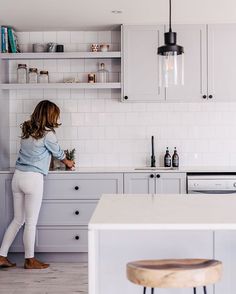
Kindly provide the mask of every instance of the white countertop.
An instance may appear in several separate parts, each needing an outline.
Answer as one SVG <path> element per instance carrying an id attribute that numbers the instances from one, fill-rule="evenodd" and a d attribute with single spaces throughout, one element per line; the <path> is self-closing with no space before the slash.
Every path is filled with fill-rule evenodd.
<path id="1" fill-rule="evenodd" d="M 236 173 L 236 166 L 185 166 L 187 167 L 181 166 L 180 168 L 176 169 L 157 169 L 159 168 L 151 169 L 153 168 L 147 169 L 138 169 L 141 167 L 80 167 L 73 171 L 59 170 L 49 171 L 49 174 L 66 173 L 66 174 L 71 173 L 142 173 L 157 172 L 162 173 L 160 172 L 171 173 L 175 172 L 192 173 L 207 173 L 205 172 L 211 173 L 215 172 L 220 173 Z M 10 168 L 8 169 L 0 170 L 0 174 L 14 173 L 14 168 Z"/>
<path id="2" fill-rule="evenodd" d="M 188 194 L 164 195 L 160 196 L 155 194 L 153 195 L 129 195 L 124 194 L 120 195 L 103 195 L 90 221 L 89 226 L 89 230 L 156 230 L 236 230 L 236 196 L 222 194 L 212 195 L 192 195 Z"/>

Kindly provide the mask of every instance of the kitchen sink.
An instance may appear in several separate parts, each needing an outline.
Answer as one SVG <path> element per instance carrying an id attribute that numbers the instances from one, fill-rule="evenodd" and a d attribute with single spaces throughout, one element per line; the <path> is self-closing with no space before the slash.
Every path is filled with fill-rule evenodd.
<path id="1" fill-rule="evenodd" d="M 139 167 L 135 168 L 135 170 L 173 170 L 176 168 L 170 167 Z"/>

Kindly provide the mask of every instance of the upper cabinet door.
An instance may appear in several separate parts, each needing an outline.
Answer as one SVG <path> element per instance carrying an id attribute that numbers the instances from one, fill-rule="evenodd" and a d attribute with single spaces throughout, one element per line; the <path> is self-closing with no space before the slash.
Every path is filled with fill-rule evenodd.
<path id="1" fill-rule="evenodd" d="M 236 101 L 235 87 L 236 67 L 236 24 L 222 24 L 218 25 L 209 25 L 208 28 L 208 84 L 208 97 L 214 101 Z"/>
<path id="2" fill-rule="evenodd" d="M 132 26 L 123 26 L 123 99 L 127 99 L 127 101 L 160 101 L 165 99 L 164 89 L 159 87 L 158 66 L 157 48 L 163 43 L 164 25 L 156 26 L 147 26 L 149 25 L 139 26 L 134 25 Z"/>
<path id="3" fill-rule="evenodd" d="M 186 25 L 173 25 L 173 31 L 177 33 L 177 44 L 178 44 L 184 47 L 184 86 L 175 86 L 166 88 L 166 99 L 170 101 L 182 101 L 186 102 L 199 101 L 204 100 L 203 96 L 206 95 L 207 97 L 207 64 L 206 60 L 207 54 L 206 27 L 206 25 L 193 25 L 190 24 Z"/>

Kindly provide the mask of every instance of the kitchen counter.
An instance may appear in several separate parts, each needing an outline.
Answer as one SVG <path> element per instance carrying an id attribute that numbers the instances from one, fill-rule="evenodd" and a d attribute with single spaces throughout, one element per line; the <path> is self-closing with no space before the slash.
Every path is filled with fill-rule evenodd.
<path id="1" fill-rule="evenodd" d="M 80 167 L 73 171 L 59 170 L 52 170 L 48 172 L 50 173 L 104 173 L 136 173 L 155 172 L 174 173 L 178 172 L 187 173 L 235 173 L 236 175 L 236 166 L 185 166 L 187 167 L 182 166 L 177 169 L 165 169 L 162 167 L 161 169 L 155 168 L 146 168 L 142 169 L 141 167 Z M 14 168 L 10 168 L 8 169 L 0 170 L 0 174 L 12 173 L 14 172 Z"/>
<path id="2" fill-rule="evenodd" d="M 223 261 L 224 273 L 222 281 L 214 288 L 209 286 L 208 291 L 212 294 L 234 294 L 235 278 L 233 274 L 236 270 L 236 197 L 231 195 L 177 195 L 124 195 L 103 195 L 89 223 L 89 294 L 116 294 L 125 293 L 134 294 L 141 290 L 138 286 L 130 283 L 127 279 L 125 273 L 126 265 L 129 261 L 144 259 L 187 258 L 214 258 Z M 189 294 L 190 289 L 181 289 L 181 294 Z"/>
<path id="3" fill-rule="evenodd" d="M 236 230 L 236 197 L 231 195 L 225 194 L 207 196 L 198 194 L 196 195 L 185 194 L 180 196 L 179 194 L 173 195 L 135 195 L 124 194 L 120 195 L 106 195 L 102 197 L 89 223 L 89 229 L 114 230 L 138 230 L 142 229 L 149 230 L 199 230 Z"/>

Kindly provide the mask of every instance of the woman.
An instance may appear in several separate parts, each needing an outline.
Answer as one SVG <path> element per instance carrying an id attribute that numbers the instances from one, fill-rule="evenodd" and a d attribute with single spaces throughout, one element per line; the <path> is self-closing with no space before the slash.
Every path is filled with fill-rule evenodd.
<path id="1" fill-rule="evenodd" d="M 66 159 L 64 152 L 59 145 L 55 133 L 55 129 L 61 125 L 58 122 L 60 110 L 55 104 L 46 100 L 40 102 L 36 107 L 30 119 L 21 125 L 22 131 L 20 151 L 16 163 L 16 167 L 12 182 L 13 199 L 14 209 L 14 217 L 5 234 L 3 240 L 0 250 L 0 267 L 13 267 L 17 265 L 8 260 L 7 255 L 10 247 L 16 235 L 23 224 L 25 224 L 23 238 L 25 253 L 25 260 L 24 269 L 43 269 L 50 266 L 34 258 L 34 246 L 35 242 L 36 226 L 43 196 L 43 175 L 47 175 L 49 168 L 51 157 L 52 156 L 62 161 L 67 167 L 71 168 L 74 166 L 74 162 Z"/>

